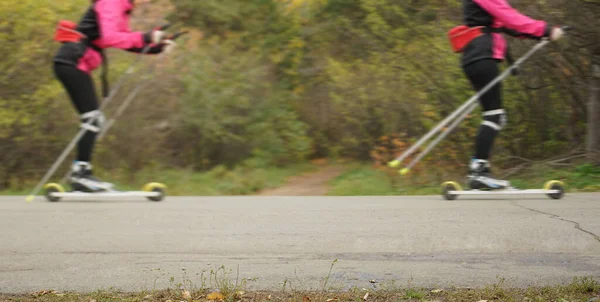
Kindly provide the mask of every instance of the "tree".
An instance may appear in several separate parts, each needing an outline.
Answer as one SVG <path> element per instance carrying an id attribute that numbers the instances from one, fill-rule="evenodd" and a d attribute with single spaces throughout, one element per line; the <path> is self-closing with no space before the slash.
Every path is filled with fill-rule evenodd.
<path id="1" fill-rule="evenodd" d="M 591 153 L 600 152 L 600 21 L 598 17 L 600 14 L 600 1 L 579 0 L 577 1 L 570 1 L 566 3 L 567 7 L 566 14 L 568 20 L 574 25 L 573 40 L 577 47 L 583 49 L 589 67 L 583 69 L 587 74 L 586 78 L 587 80 L 589 94 L 587 110 L 588 110 L 587 119 L 588 124 L 587 131 L 587 151 Z"/>
<path id="2" fill-rule="evenodd" d="M 600 54 L 593 56 L 592 67 L 592 76 L 590 80 L 590 91 L 588 127 L 588 143 L 587 148 L 588 152 L 600 152 Z"/>

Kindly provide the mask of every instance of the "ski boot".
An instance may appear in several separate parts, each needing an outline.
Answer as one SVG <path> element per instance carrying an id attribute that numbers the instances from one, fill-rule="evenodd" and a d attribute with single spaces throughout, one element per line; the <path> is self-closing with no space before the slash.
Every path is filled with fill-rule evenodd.
<path id="1" fill-rule="evenodd" d="M 490 164 L 488 160 L 473 159 L 469 166 L 470 170 L 467 177 L 467 181 L 471 189 L 476 190 L 496 190 L 505 189 L 510 187 L 510 182 L 508 181 L 495 178 L 491 175 Z"/>
<path id="2" fill-rule="evenodd" d="M 104 182 L 95 177 L 92 172 L 92 166 L 89 162 L 75 161 L 72 166 L 71 170 L 70 179 L 70 183 L 73 190 L 74 191 L 93 193 L 97 192 L 110 191 L 112 190 L 114 185 L 110 183 Z"/>

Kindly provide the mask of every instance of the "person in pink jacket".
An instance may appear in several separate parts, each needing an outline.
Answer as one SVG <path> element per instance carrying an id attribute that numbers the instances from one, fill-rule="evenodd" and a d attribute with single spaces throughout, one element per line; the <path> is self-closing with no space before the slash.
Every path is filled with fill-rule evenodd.
<path id="1" fill-rule="evenodd" d="M 482 89 L 499 75 L 498 63 L 507 58 L 507 43 L 502 33 L 521 38 L 537 39 L 548 38 L 555 41 L 564 35 L 562 28 L 549 26 L 547 22 L 532 19 L 522 14 L 510 6 L 506 0 L 463 0 L 464 21 L 466 26 L 471 27 L 484 26 L 483 34 L 470 41 L 463 50 L 460 64 L 476 92 Z M 508 181 L 495 178 L 491 173 L 490 155 L 495 137 L 507 122 L 506 113 L 502 105 L 501 84 L 499 83 L 480 97 L 480 104 L 483 108 L 483 121 L 479 129 L 476 139 L 475 154 L 469 165 L 468 184 L 473 189 L 499 189 L 511 186 Z"/>
<path id="2" fill-rule="evenodd" d="M 62 44 L 53 60 L 55 74 L 69 95 L 74 107 L 80 115 L 82 126 L 87 130 L 78 143 L 77 156 L 72 165 L 70 176 L 70 183 L 74 191 L 92 192 L 108 190 L 114 186 L 110 183 L 104 182 L 93 176 L 91 161 L 96 136 L 103 126 L 104 117 L 99 108 L 94 84 L 90 74 L 103 63 L 103 95 L 107 97 L 108 91 L 106 77 L 107 60 L 103 49 L 110 48 L 116 48 L 140 54 L 144 48 L 148 46 L 147 54 L 155 54 L 167 51 L 174 43 L 168 40 L 162 40 L 165 35 L 161 30 L 153 30 L 146 33 L 130 31 L 129 24 L 130 15 L 136 5 L 147 0 L 94 0 L 79 23 L 70 28 L 65 28 L 70 22 L 61 22 L 55 39 Z M 92 119 L 96 119 L 93 123 L 87 124 Z"/>

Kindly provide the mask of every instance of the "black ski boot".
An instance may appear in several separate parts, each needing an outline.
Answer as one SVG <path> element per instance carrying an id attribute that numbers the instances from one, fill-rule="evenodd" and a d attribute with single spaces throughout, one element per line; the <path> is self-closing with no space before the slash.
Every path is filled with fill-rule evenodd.
<path id="1" fill-rule="evenodd" d="M 101 181 L 93 175 L 92 170 L 92 165 L 87 162 L 75 161 L 72 166 L 70 178 L 71 186 L 74 191 L 87 192 L 96 192 L 109 191 L 113 189 L 113 184 Z"/>
<path id="2" fill-rule="evenodd" d="M 508 181 L 495 178 L 491 175 L 490 164 L 488 160 L 473 159 L 471 162 L 469 167 L 470 169 L 467 179 L 469 185 L 471 189 L 478 190 L 495 190 L 504 189 L 510 187 L 510 182 Z"/>

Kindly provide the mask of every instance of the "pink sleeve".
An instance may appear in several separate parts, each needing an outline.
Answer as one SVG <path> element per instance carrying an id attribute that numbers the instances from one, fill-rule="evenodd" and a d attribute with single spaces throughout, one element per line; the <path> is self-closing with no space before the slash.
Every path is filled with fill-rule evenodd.
<path id="1" fill-rule="evenodd" d="M 127 49 L 135 47 L 140 47 L 144 46 L 143 35 L 141 32 L 123 31 L 119 29 L 119 24 L 124 20 L 120 20 L 125 17 L 125 12 L 122 6 L 122 0 L 103 0 L 96 2 L 95 9 L 99 26 L 100 34 L 104 43 L 108 47 L 113 47 L 123 49 Z"/>
<path id="2" fill-rule="evenodd" d="M 520 33 L 532 35 L 538 37 L 543 37 L 545 33 L 547 25 L 546 22 L 532 19 L 520 13 L 509 5 L 506 0 L 474 0 L 479 6 L 485 10 L 503 24 L 507 28 L 520 32 Z"/>

